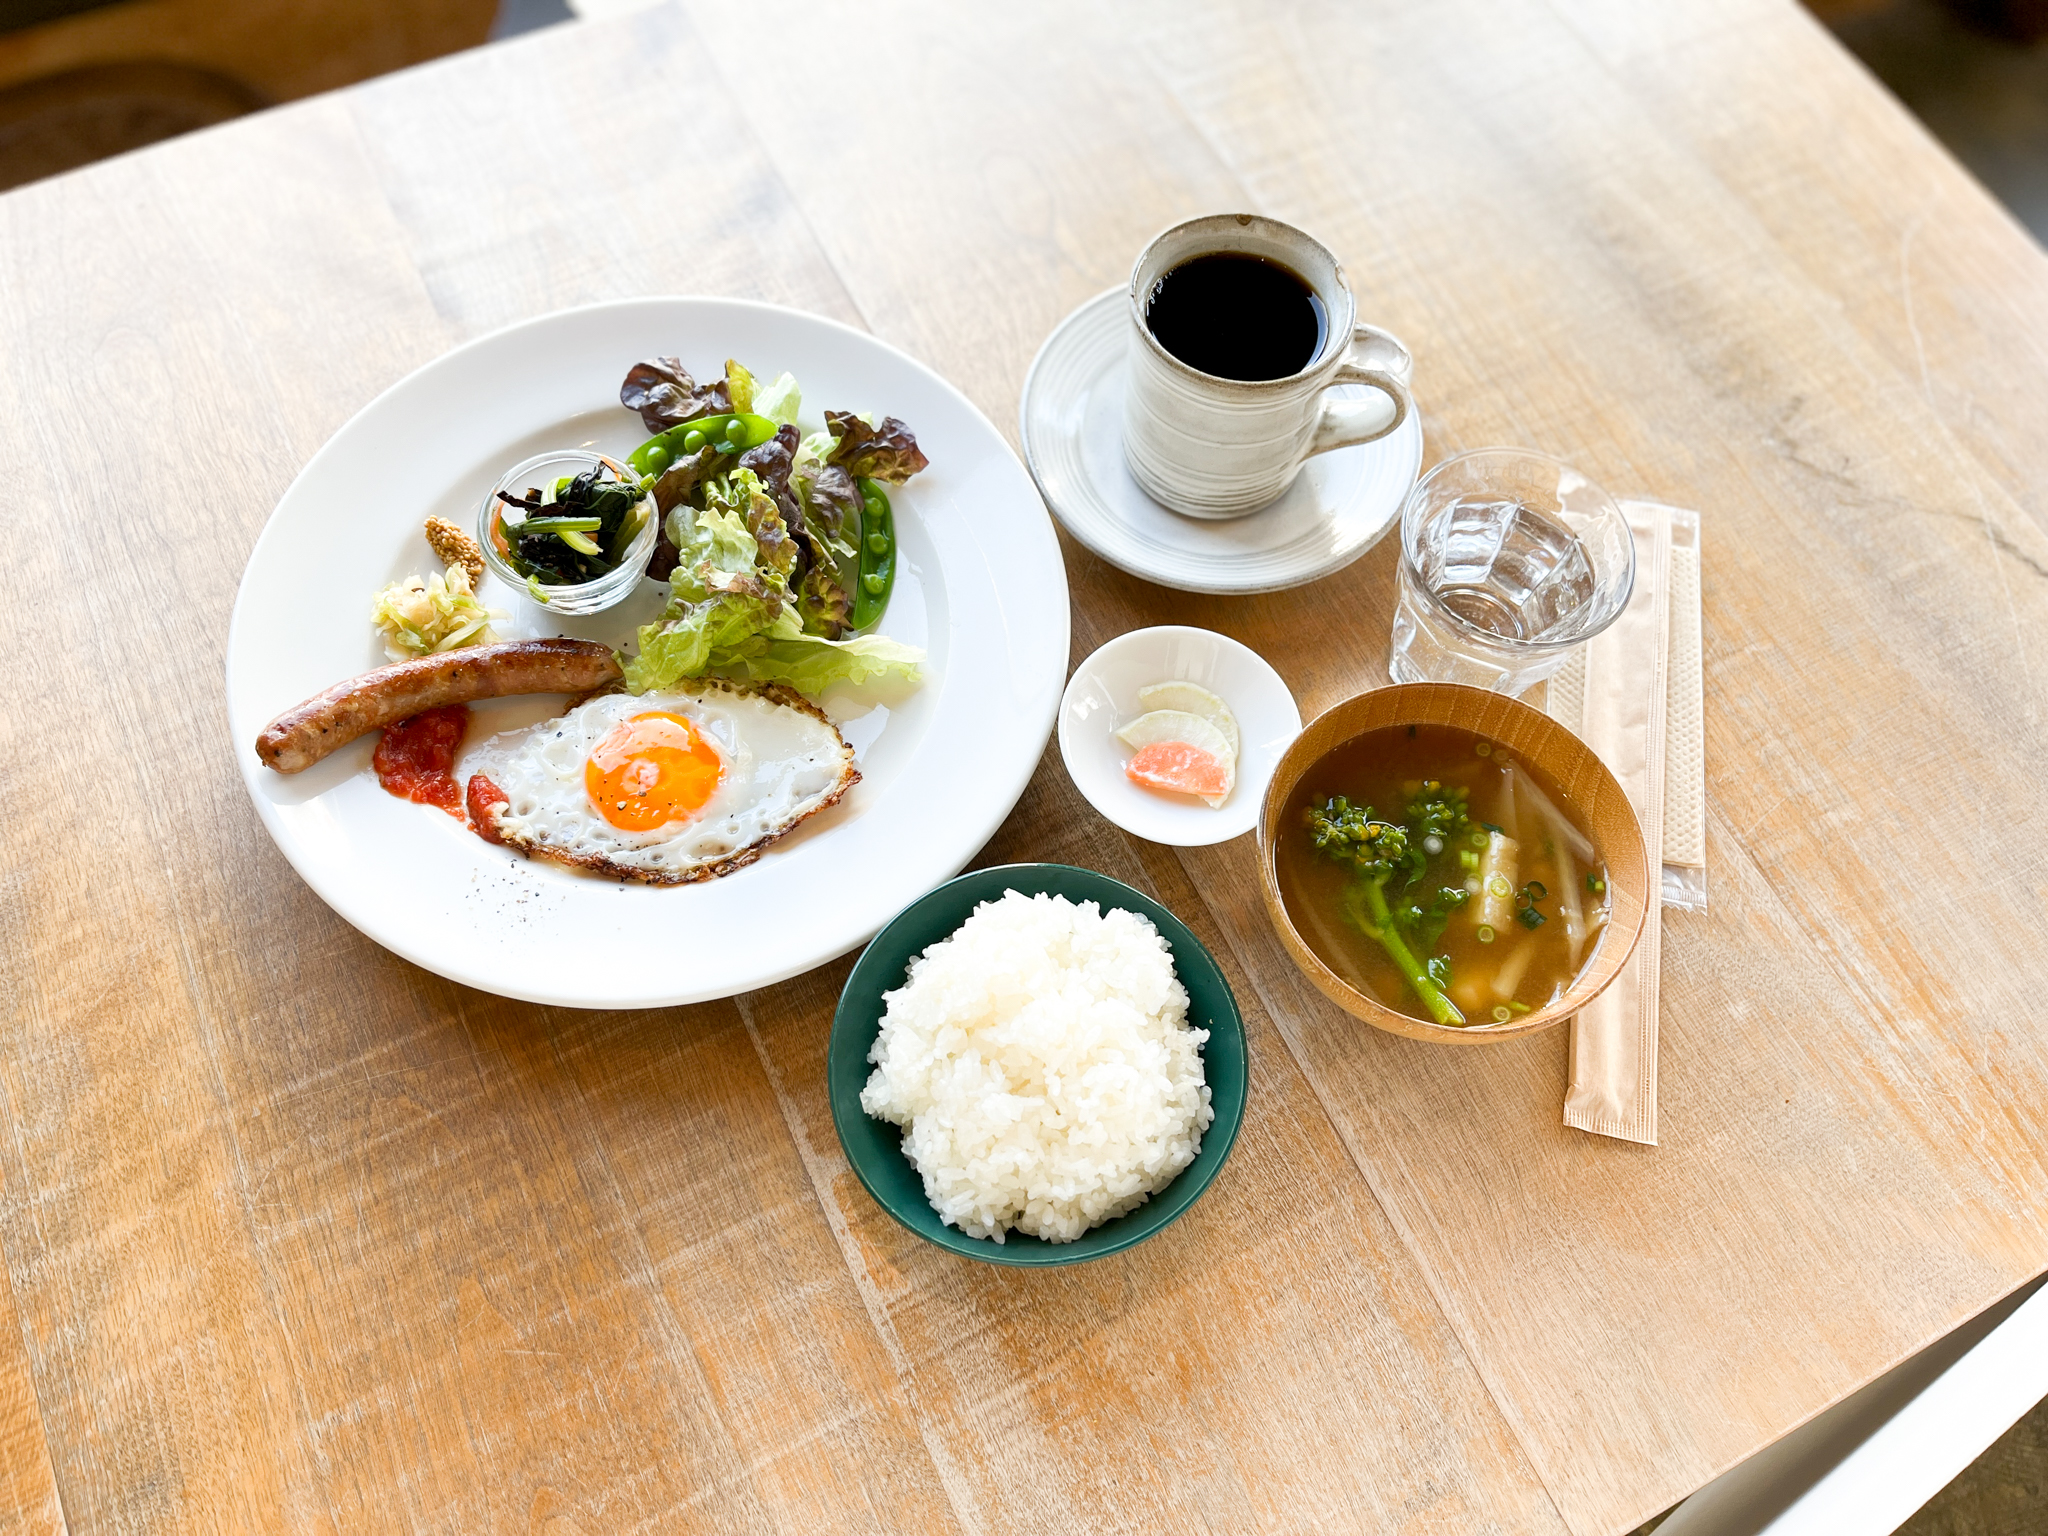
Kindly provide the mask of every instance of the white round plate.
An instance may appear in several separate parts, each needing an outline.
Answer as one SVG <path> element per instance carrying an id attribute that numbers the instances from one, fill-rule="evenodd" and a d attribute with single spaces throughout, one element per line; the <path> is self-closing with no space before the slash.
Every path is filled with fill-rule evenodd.
<path id="1" fill-rule="evenodd" d="M 1129 632 L 1101 646 L 1076 669 L 1060 704 L 1058 731 L 1062 757 L 1075 784 L 1098 811 L 1122 829 L 1159 844 L 1201 846 L 1229 840 L 1254 829 L 1265 789 L 1277 764 L 1302 727 L 1298 708 L 1284 680 L 1259 654 L 1228 636 L 1195 627 L 1163 626 Z M 1138 698 L 1139 689 L 1164 681 L 1191 681 L 1222 697 L 1239 723 L 1240 747 L 1235 783 L 1223 806 L 1213 809 L 1200 799 L 1148 790 L 1130 782 L 1123 769 L 1132 753 L 1113 734 L 1145 711 Z"/>
<path id="2" fill-rule="evenodd" d="M 1415 411 L 1387 438 L 1310 458 L 1288 492 L 1273 505 L 1244 517 L 1221 521 L 1183 517 L 1147 497 L 1126 468 L 1121 439 L 1127 370 L 1126 289 L 1117 288 L 1091 299 L 1068 316 L 1043 344 L 1026 379 L 1020 414 L 1025 459 L 1051 511 L 1077 540 L 1113 566 L 1164 586 L 1204 594 L 1241 595 L 1288 589 L 1333 574 L 1362 556 L 1393 526 L 1421 465 L 1422 431 Z M 1338 394 L 1362 398 L 1372 392 L 1363 385 L 1342 387 Z"/>
<path id="3" fill-rule="evenodd" d="M 389 950 L 457 982 L 536 1003 L 613 1008 L 672 1005 L 727 996 L 800 973 L 866 942 L 890 916 L 961 869 L 1012 809 L 1045 749 L 1069 655 L 1068 593 L 1056 537 L 1027 475 L 990 421 L 931 370 L 872 337 L 822 318 L 768 305 L 713 298 L 644 298 L 557 313 L 476 340 L 417 371 L 368 405 L 315 455 L 279 503 L 250 556 L 233 613 L 226 670 L 228 714 L 243 776 L 264 823 L 297 872 L 342 916 Z M 386 660 L 368 619 L 372 595 L 391 580 L 434 568 L 420 529 L 428 514 L 473 527 L 476 506 L 504 468 L 546 447 L 589 445 L 621 458 L 647 435 L 617 398 L 627 368 L 654 354 L 676 354 L 702 379 L 736 356 L 765 381 L 790 370 L 804 391 L 800 425 L 821 425 L 825 407 L 895 414 L 914 429 L 931 467 L 892 495 L 899 538 L 898 579 L 880 631 L 928 652 L 922 686 L 836 691 L 822 701 L 857 751 L 863 779 L 846 798 L 731 876 L 694 886 L 646 887 L 582 875 L 487 844 L 450 815 L 385 794 L 369 766 L 374 738 L 364 738 L 300 775 L 281 776 L 258 764 L 252 742 L 279 711 Z M 667 585 L 646 580 L 623 608 L 577 621 L 557 618 L 487 575 L 483 599 L 513 614 L 505 636 L 567 633 L 620 645 L 659 611 Z M 542 718 L 563 706 L 560 697 L 477 704 L 471 737 Z"/>

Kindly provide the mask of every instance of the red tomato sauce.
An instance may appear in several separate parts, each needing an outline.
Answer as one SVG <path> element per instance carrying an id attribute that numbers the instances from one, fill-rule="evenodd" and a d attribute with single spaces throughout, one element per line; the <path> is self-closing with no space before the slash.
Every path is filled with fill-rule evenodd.
<path id="1" fill-rule="evenodd" d="M 459 704 L 426 711 L 384 729 L 372 759 L 381 785 L 392 795 L 442 809 L 460 820 L 464 815 L 462 794 L 452 771 L 468 728 L 469 709 Z"/>
<path id="2" fill-rule="evenodd" d="M 509 803 L 507 794 L 484 774 L 479 773 L 471 776 L 468 785 L 467 803 L 472 827 L 486 841 L 501 845 L 503 840 L 497 829 L 495 811 L 497 806 Z"/>

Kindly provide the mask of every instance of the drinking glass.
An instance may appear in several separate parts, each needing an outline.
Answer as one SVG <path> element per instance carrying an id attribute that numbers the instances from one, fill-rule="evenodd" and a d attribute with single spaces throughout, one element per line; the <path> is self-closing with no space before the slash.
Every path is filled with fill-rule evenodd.
<path id="1" fill-rule="evenodd" d="M 1634 580 L 1634 543 L 1626 519 L 1609 494 L 1572 467 L 1541 452 L 1483 448 L 1442 461 L 1415 486 L 1404 508 L 1390 672 L 1395 682 L 1456 682 L 1517 696 L 1556 672 L 1573 649 L 1604 630 L 1626 606 Z"/>

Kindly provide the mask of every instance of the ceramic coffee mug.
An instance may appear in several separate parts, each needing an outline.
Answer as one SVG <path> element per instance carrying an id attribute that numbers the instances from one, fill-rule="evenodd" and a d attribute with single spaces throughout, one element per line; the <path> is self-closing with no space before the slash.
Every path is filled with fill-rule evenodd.
<path id="1" fill-rule="evenodd" d="M 1205 216 L 1174 226 L 1153 239 L 1136 260 L 1129 288 L 1130 362 L 1124 429 L 1126 463 L 1142 488 L 1157 502 L 1189 516 L 1214 519 L 1238 517 L 1267 506 L 1284 494 L 1310 455 L 1383 437 L 1397 428 L 1413 408 L 1407 385 L 1413 364 L 1407 349 L 1388 332 L 1356 322 L 1356 303 L 1340 264 L 1319 241 L 1291 226 L 1256 214 Z M 1229 252 L 1277 261 L 1298 274 L 1318 296 L 1327 318 L 1325 338 L 1316 356 L 1296 374 L 1270 381 L 1242 381 L 1203 373 L 1168 352 L 1146 325 L 1146 308 L 1157 285 L 1172 269 L 1193 256 Z M 1380 393 L 1368 400 L 1325 400 L 1333 385 L 1367 384 Z"/>

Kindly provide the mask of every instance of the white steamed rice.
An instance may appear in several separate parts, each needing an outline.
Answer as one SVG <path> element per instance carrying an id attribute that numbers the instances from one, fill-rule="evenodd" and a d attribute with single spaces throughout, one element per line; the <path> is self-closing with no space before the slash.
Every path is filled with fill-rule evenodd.
<path id="1" fill-rule="evenodd" d="M 905 1147 L 940 1218 L 970 1235 L 1003 1242 L 1006 1227 L 1062 1243 L 1145 1202 L 1193 1161 L 1214 1115 L 1199 1048 L 1209 1035 L 1185 1024 L 1189 996 L 1175 974 L 1170 951 L 1151 921 L 1138 913 L 1012 890 L 977 909 L 956 932 L 910 963 L 906 986 L 885 995 L 886 1012 L 868 1060 L 877 1064 L 861 1096 L 867 1113 L 906 1127 Z"/>

